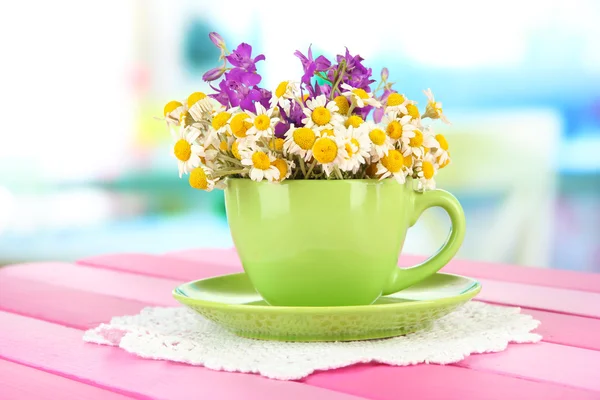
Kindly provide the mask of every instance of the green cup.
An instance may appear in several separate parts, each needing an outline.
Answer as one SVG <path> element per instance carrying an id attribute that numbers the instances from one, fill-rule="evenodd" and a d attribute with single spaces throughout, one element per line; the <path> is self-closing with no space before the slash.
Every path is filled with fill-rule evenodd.
<path id="1" fill-rule="evenodd" d="M 435 273 L 449 262 L 461 246 L 465 233 L 465 219 L 461 204 L 449 193 L 440 189 L 420 193 L 412 190 L 412 180 L 403 185 L 391 179 L 381 180 L 288 180 L 278 184 L 255 182 L 249 179 L 229 179 L 225 192 L 226 212 L 233 240 L 245 271 L 254 287 L 267 303 L 276 306 L 343 306 L 372 304 L 382 295 L 394 293 L 412 285 Z M 436 206 L 442 207 L 450 216 L 452 227 L 447 241 L 436 254 L 421 264 L 407 269 L 397 268 L 397 262 L 409 227 L 413 226 L 424 210 Z"/>

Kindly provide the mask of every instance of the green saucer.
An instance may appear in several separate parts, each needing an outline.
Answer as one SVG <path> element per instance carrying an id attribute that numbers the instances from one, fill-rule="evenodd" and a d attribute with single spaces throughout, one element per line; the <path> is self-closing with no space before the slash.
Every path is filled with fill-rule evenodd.
<path id="1" fill-rule="evenodd" d="M 391 295 L 382 297 L 373 304 L 365 306 L 329 307 L 277 307 L 266 304 L 256 292 L 245 273 L 239 273 L 195 281 L 181 285 L 172 292 L 175 299 L 209 319 L 240 336 L 257 339 L 285 341 L 346 341 L 384 338 L 408 334 L 427 327 L 435 320 L 449 313 L 475 296 L 481 290 L 481 285 L 474 279 L 450 274 L 438 273 L 411 287 Z"/>

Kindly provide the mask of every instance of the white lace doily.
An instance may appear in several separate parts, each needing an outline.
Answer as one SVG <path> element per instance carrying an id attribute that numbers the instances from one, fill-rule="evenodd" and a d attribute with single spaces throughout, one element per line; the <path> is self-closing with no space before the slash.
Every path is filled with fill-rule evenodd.
<path id="1" fill-rule="evenodd" d="M 471 301 L 452 313 L 438 320 L 431 328 L 401 337 L 367 341 L 320 343 L 299 343 L 266 341 L 241 338 L 184 307 L 147 307 L 138 315 L 113 318 L 109 324 L 102 324 L 96 328 L 85 332 L 83 339 L 88 342 L 116 346 L 144 358 L 173 361 L 195 365 L 201 365 L 209 369 L 261 374 L 266 377 L 284 380 L 300 379 L 318 370 L 329 370 L 359 363 L 375 362 L 398 366 L 403 366 L 423 363 L 448 364 L 462 360 L 471 354 L 502 351 L 511 343 L 533 343 L 541 340 L 541 336 L 532 332 L 540 323 L 529 315 L 521 314 L 519 308 L 497 306 Z"/>

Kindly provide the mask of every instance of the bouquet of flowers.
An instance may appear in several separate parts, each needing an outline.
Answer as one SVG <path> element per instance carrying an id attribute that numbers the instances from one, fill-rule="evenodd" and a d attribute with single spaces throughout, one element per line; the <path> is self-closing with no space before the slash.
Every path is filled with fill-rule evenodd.
<path id="1" fill-rule="evenodd" d="M 221 65 L 206 72 L 202 79 L 208 83 L 215 93 L 194 92 L 184 102 L 170 101 L 164 108 L 164 118 L 174 138 L 173 152 L 178 161 L 180 177 L 189 173 L 189 183 L 194 188 L 209 191 L 216 187 L 223 188 L 226 176 L 278 183 L 287 179 L 396 179 L 400 184 L 412 177 L 416 190 L 434 189 L 436 173 L 450 163 L 447 141 L 442 134 L 435 134 L 432 128 L 424 123 L 424 119 L 448 121 L 430 89 L 424 92 L 428 100 L 424 112 L 419 111 L 416 103 L 394 89 L 387 68 L 382 68 L 380 81 L 373 90 L 372 69 L 365 66 L 360 55 L 352 56 L 347 48 L 344 55 L 337 55 L 334 63 L 323 55 L 314 58 L 310 46 L 306 55 L 296 51 L 304 72 L 299 81 L 282 81 L 273 92 L 259 86 L 262 78 L 257 72 L 257 63 L 266 59 L 264 55 L 252 56 L 252 47 L 244 42 L 230 53 L 222 37 L 214 32 L 208 36 L 220 50 Z"/>

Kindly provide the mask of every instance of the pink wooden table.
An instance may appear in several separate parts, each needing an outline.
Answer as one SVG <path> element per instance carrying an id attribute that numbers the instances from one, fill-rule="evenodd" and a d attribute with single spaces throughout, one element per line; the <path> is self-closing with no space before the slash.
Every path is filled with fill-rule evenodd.
<path id="1" fill-rule="evenodd" d="M 389 400 L 394 399 L 600 399 L 600 275 L 461 261 L 454 261 L 443 270 L 481 279 L 484 288 L 476 300 L 520 307 L 543 323 L 537 331 L 545 337 L 540 344 L 512 345 L 505 352 L 472 356 L 452 366 L 422 365 L 407 367 L 364 365 L 317 373 L 297 382 L 271 380 L 255 375 L 222 372 L 170 362 L 139 359 L 119 349 L 83 343 L 82 332 L 114 316 L 137 313 L 146 305 L 177 306 L 170 293 L 180 282 L 240 271 L 240 264 L 234 251 L 204 249 L 161 255 L 123 254 L 91 257 L 74 264 L 58 262 L 34 263 L 0 268 L 0 399 L 120 399 L 135 398 L 180 399 L 184 398 L 285 400 L 306 399 L 335 400 L 368 399 Z M 401 264 L 413 264 L 418 257 L 402 257 Z"/>

